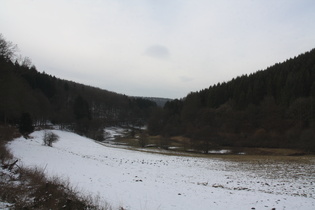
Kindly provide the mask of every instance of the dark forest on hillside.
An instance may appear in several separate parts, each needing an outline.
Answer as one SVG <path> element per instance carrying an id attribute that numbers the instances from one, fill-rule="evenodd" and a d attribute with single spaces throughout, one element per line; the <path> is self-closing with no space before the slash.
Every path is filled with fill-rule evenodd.
<path id="1" fill-rule="evenodd" d="M 150 135 L 159 135 L 166 139 L 175 136 L 183 136 L 190 139 L 190 148 L 207 153 L 209 149 L 223 146 L 242 147 L 299 148 L 311 152 L 315 152 L 315 49 L 252 74 L 240 76 L 228 82 L 219 83 L 197 92 L 192 92 L 182 99 L 168 100 L 163 100 L 164 108 L 158 107 L 155 102 L 146 98 L 127 96 L 70 81 L 59 79 L 44 72 L 39 72 L 27 57 L 23 59 L 16 59 L 16 45 L 6 40 L 0 34 L 0 123 L 13 125 L 17 125 L 28 134 L 33 128 L 26 125 L 44 126 L 49 122 L 98 140 L 103 140 L 103 130 L 105 126 L 120 125 L 143 125 L 148 124 L 148 131 Z"/>
<path id="2" fill-rule="evenodd" d="M 114 125 L 142 125 L 146 124 L 152 108 L 156 107 L 155 103 L 149 100 L 142 98 L 130 97 L 112 92 L 66 80 L 59 79 L 44 72 L 39 72 L 27 57 L 19 61 L 15 56 L 16 45 L 4 39 L 1 34 L 0 42 L 0 123 L 17 125 L 21 128 L 25 119 L 30 120 L 35 126 L 45 126 L 48 122 L 60 125 L 65 128 L 73 130 L 80 134 L 96 139 L 102 140 L 104 127 Z"/>
<path id="3" fill-rule="evenodd" d="M 278 63 L 264 70 L 248 75 L 244 75 L 227 82 L 216 84 L 206 89 L 188 94 L 184 99 L 171 101 L 166 104 L 163 109 L 157 109 L 152 116 L 148 126 L 149 131 L 151 135 L 155 135 L 159 134 L 168 137 L 179 135 L 183 135 L 191 139 L 191 145 L 197 149 L 206 152 L 210 149 L 219 146 L 249 147 L 300 148 L 310 151 L 315 151 L 315 49 L 288 60 L 282 63 Z"/>

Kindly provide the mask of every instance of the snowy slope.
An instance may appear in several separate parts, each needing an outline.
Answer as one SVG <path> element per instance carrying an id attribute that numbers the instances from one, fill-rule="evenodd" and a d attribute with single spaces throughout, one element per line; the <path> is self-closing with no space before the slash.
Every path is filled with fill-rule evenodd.
<path id="1" fill-rule="evenodd" d="M 23 162 L 25 166 L 39 166 L 45 168 L 45 172 L 50 176 L 57 175 L 67 179 L 83 193 L 98 196 L 110 203 L 115 208 L 122 207 L 126 209 L 147 209 L 151 210 L 160 209 L 254 209 L 315 209 L 315 174 L 314 158 L 305 158 L 301 160 L 292 157 L 289 161 L 275 160 L 263 158 L 254 161 L 242 160 L 234 160 L 227 157 L 199 158 L 172 156 L 133 151 L 122 149 L 107 147 L 88 139 L 69 132 L 54 130 L 53 132 L 60 136 L 60 140 L 51 147 L 42 146 L 43 130 L 32 133 L 33 139 L 26 140 L 20 137 L 7 145 L 13 154 Z"/>

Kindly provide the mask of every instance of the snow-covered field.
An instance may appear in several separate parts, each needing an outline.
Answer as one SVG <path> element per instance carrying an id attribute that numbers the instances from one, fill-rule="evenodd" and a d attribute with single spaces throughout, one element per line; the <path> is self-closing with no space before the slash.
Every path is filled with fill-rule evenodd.
<path id="1" fill-rule="evenodd" d="M 19 138 L 9 143 L 8 147 L 14 155 L 22 161 L 25 166 L 39 166 L 45 168 L 45 172 L 50 176 L 57 175 L 68 180 L 84 194 L 91 194 L 97 196 L 111 204 L 115 208 L 122 207 L 126 209 L 148 210 L 163 209 L 225 209 L 289 209 L 315 209 L 315 157 L 289 157 L 285 158 L 234 156 L 210 156 L 210 158 L 202 158 L 155 154 L 103 146 L 94 141 L 69 132 L 54 130 L 53 132 L 60 136 L 60 140 L 51 147 L 43 146 L 42 139 L 45 131 L 37 131 L 32 134 L 33 139 Z"/>

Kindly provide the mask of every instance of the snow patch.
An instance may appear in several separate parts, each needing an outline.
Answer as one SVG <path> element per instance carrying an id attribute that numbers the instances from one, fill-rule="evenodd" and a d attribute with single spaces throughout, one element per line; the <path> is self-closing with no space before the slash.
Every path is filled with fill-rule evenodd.
<path id="1" fill-rule="evenodd" d="M 12 206 L 13 207 L 15 205 L 5 202 L 1 202 L 0 200 L 0 209 L 3 210 L 10 210 Z"/>
<path id="2" fill-rule="evenodd" d="M 115 138 L 124 136 L 127 131 L 128 133 L 129 129 L 118 127 L 107 127 L 104 129 L 105 135 L 105 141 L 111 141 L 115 140 Z"/>
<path id="3" fill-rule="evenodd" d="M 231 150 L 211 150 L 207 152 L 210 154 L 227 154 L 231 153 Z"/>

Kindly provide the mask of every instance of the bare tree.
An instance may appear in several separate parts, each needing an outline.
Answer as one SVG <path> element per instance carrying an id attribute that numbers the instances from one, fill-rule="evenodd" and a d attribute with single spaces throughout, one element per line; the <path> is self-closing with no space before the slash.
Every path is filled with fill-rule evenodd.
<path id="1" fill-rule="evenodd" d="M 32 62 L 30 58 L 28 57 L 24 57 L 23 61 L 22 62 L 22 66 L 26 68 L 31 68 L 32 64 Z"/>
<path id="2" fill-rule="evenodd" d="M 17 45 L 16 45 L 9 41 L 6 41 L 2 34 L 0 34 L 0 57 L 2 57 L 7 61 L 11 60 L 13 63 L 13 60 L 15 56 L 16 51 L 18 50 Z"/>
<path id="3" fill-rule="evenodd" d="M 45 131 L 44 138 L 43 136 L 43 141 L 45 146 L 49 146 L 51 147 L 53 146 L 51 145 L 59 140 L 59 136 L 56 134 L 50 131 Z"/>

